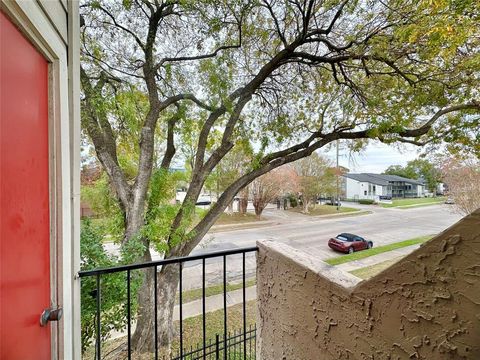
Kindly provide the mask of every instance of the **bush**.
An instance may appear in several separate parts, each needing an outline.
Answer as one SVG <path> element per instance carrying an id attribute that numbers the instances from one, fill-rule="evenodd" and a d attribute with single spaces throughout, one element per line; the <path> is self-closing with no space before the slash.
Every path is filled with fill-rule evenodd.
<path id="1" fill-rule="evenodd" d="M 290 202 L 290 206 L 293 208 L 297 207 L 298 203 L 297 198 L 295 196 L 291 195 L 290 194 L 288 198 Z"/>
<path id="2" fill-rule="evenodd" d="M 81 228 L 81 270 L 89 270 L 106 267 L 110 267 L 133 262 L 143 251 L 143 245 L 138 241 L 133 241 L 122 249 L 122 255 L 120 259 L 106 253 L 102 244 L 104 228 L 93 223 L 88 219 L 82 221 Z M 112 330 L 121 330 L 127 326 L 127 311 L 126 307 L 127 291 L 125 272 L 111 274 L 101 276 L 101 335 L 102 341 L 106 340 Z M 96 276 L 81 278 L 81 324 L 82 352 L 92 344 L 96 333 L 96 299 L 97 293 Z M 138 271 L 132 274 L 131 289 L 131 306 L 132 314 L 135 314 L 137 306 L 136 301 L 136 294 L 141 281 L 141 275 Z"/>
<path id="3" fill-rule="evenodd" d="M 361 199 L 357 202 L 360 204 L 371 205 L 375 203 L 375 201 L 371 199 Z"/>

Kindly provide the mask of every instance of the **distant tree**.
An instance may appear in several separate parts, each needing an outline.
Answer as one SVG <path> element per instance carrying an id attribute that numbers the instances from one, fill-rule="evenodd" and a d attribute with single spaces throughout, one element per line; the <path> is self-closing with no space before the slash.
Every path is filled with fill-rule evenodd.
<path id="1" fill-rule="evenodd" d="M 246 186 L 238 193 L 239 195 L 239 204 L 238 202 L 239 213 L 244 214 L 246 214 L 248 205 L 249 197 L 249 188 L 250 187 Z"/>
<path id="2" fill-rule="evenodd" d="M 467 215 L 480 208 L 480 160 L 476 159 L 463 160 L 455 159 L 448 159 L 443 162 L 441 169 L 444 181 L 448 186 L 448 194 L 454 201 L 453 207 L 461 214 Z"/>
<path id="3" fill-rule="evenodd" d="M 414 173 L 416 178 L 424 178 L 427 189 L 435 195 L 438 185 L 441 181 L 442 176 L 439 168 L 429 161 L 425 159 L 415 159 L 407 163 L 406 170 L 409 173 Z"/>
<path id="4" fill-rule="evenodd" d="M 308 214 L 311 203 L 315 204 L 318 197 L 323 194 L 331 194 L 335 192 L 335 184 L 336 177 L 331 165 L 330 161 L 322 157 L 315 152 L 308 157 L 299 160 L 292 164 L 299 177 L 298 183 L 302 198 L 303 212 Z"/>
<path id="5" fill-rule="evenodd" d="M 296 192 L 298 191 L 298 178 L 297 174 L 293 168 L 289 166 L 283 166 L 255 179 L 250 186 L 250 192 L 252 197 L 253 205 L 255 209 L 255 213 L 259 218 L 266 206 L 276 198 L 284 194 Z"/>
<path id="6" fill-rule="evenodd" d="M 248 143 L 249 142 L 239 142 L 235 148 L 231 151 L 221 160 L 217 166 L 207 178 L 205 184 L 205 188 L 215 193 L 217 200 L 225 190 L 239 177 L 245 174 L 248 170 L 249 165 L 251 161 L 251 155 L 252 151 Z M 228 206 L 230 213 L 233 213 L 233 198 Z M 247 191 L 247 203 L 248 201 L 248 189 Z"/>
<path id="7" fill-rule="evenodd" d="M 401 176 L 406 178 L 413 179 L 416 177 L 416 173 L 410 169 L 407 169 L 407 168 L 400 165 L 391 165 L 382 173 L 384 174 Z"/>
<path id="8" fill-rule="evenodd" d="M 431 192 L 435 194 L 438 183 L 441 181 L 441 172 L 434 164 L 429 161 L 425 159 L 414 159 L 416 160 L 409 161 L 405 167 L 398 165 L 391 165 L 383 172 L 384 174 L 401 176 L 407 178 L 412 179 L 416 179 L 423 178 L 425 181 L 427 189 Z"/>

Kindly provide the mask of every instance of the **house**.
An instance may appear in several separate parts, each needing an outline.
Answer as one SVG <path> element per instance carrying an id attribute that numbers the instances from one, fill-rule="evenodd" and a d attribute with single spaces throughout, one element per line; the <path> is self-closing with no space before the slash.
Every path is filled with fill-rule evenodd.
<path id="1" fill-rule="evenodd" d="M 429 197 L 435 196 L 438 195 L 444 195 L 448 190 L 448 186 L 442 182 L 438 182 L 436 186 L 435 190 L 433 193 L 428 187 L 426 179 L 422 177 L 421 176 L 418 180 L 424 185 L 425 189 L 425 191 L 424 196 Z"/>
<path id="2" fill-rule="evenodd" d="M 395 175 L 390 175 L 367 173 L 361 173 L 355 174 L 351 173 L 343 174 L 344 182 L 344 192 L 347 199 L 377 199 L 382 196 L 397 198 L 403 198 L 424 197 L 425 187 L 423 183 L 417 180 L 410 179 Z"/>

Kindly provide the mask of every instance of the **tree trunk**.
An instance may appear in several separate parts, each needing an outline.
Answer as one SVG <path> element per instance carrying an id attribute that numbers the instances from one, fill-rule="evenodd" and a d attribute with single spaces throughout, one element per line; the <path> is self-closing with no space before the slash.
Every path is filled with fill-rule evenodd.
<path id="1" fill-rule="evenodd" d="M 170 356 L 170 345 L 174 337 L 173 312 L 175 304 L 176 293 L 179 279 L 179 264 L 163 266 L 157 275 L 157 318 L 158 348 L 161 356 Z M 138 293 L 138 300 L 139 304 L 136 329 L 132 337 L 132 346 L 134 351 L 140 353 L 153 353 L 155 348 L 155 320 L 154 311 L 155 307 L 154 298 L 154 268 L 146 270 L 143 284 Z"/>
<path id="2" fill-rule="evenodd" d="M 303 208 L 303 212 L 306 214 L 310 213 L 309 212 L 309 207 L 310 203 L 308 199 L 305 197 L 304 197 L 302 202 Z"/>
<path id="3" fill-rule="evenodd" d="M 157 311 L 158 347 L 161 351 L 162 355 L 169 355 L 170 349 L 170 344 L 173 337 L 173 312 L 175 300 L 175 294 L 177 290 L 179 272 L 178 265 L 169 265 L 161 268 L 157 275 Z M 138 353 L 153 353 L 155 348 L 154 326 L 155 322 L 154 311 L 155 307 L 154 286 L 154 267 L 143 270 L 143 282 L 137 294 L 138 308 L 136 316 L 136 328 L 132 336 L 132 351 Z M 127 216 L 127 223 L 124 240 L 125 243 L 139 234 L 143 222 L 144 214 L 140 211 L 134 214 L 131 210 L 130 216 Z M 147 262 L 152 261 L 149 245 L 149 241 L 145 238 L 144 243 L 146 247 L 142 258 L 138 262 Z"/>
<path id="4" fill-rule="evenodd" d="M 262 199 L 255 199 L 253 200 L 253 204 L 255 211 L 255 213 L 258 219 L 260 219 L 262 213 L 266 205 L 265 201 Z"/>
<path id="5" fill-rule="evenodd" d="M 239 206 L 239 211 L 241 214 L 245 214 L 247 213 L 248 201 L 248 187 L 246 187 L 240 191 Z"/>

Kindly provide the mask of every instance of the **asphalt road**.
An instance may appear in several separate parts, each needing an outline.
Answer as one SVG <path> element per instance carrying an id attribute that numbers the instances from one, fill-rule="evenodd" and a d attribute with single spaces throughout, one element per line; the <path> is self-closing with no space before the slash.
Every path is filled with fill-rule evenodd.
<path id="1" fill-rule="evenodd" d="M 266 218 L 274 221 L 270 225 L 252 228 L 233 229 L 208 233 L 192 254 L 254 246 L 258 240 L 267 239 L 284 243 L 318 257 L 319 260 L 339 255 L 327 246 L 328 239 L 342 232 L 351 232 L 373 241 L 375 246 L 384 245 L 425 235 L 438 234 L 459 220 L 461 216 L 452 212 L 451 207 L 443 204 L 407 209 L 400 209 L 344 204 L 344 206 L 354 206 L 373 211 L 372 214 L 348 217 L 330 218 L 313 217 L 275 209 L 267 209 L 264 214 Z M 196 288 L 201 287 L 201 262 L 196 261 L 185 264 L 184 271 L 184 289 Z M 216 284 L 222 282 L 223 266 L 222 258 L 207 259 L 206 266 L 206 284 Z M 234 282 L 242 279 L 242 255 L 237 255 L 227 256 L 227 265 L 228 281 Z M 251 253 L 246 255 L 246 274 L 247 278 L 255 276 L 255 254 Z M 109 246 L 110 253 L 116 251 L 113 247 Z M 154 255 L 154 259 L 160 257 Z"/>
<path id="2" fill-rule="evenodd" d="M 461 216 L 452 212 L 451 207 L 443 204 L 407 209 L 384 208 L 369 206 L 351 205 L 364 209 L 373 210 L 372 214 L 348 217 L 330 218 L 312 217 L 294 213 L 287 213 L 282 210 L 270 209 L 264 214 L 271 219 L 275 219 L 277 224 L 270 226 L 211 233 L 207 234 L 199 246 L 204 251 L 209 251 L 249 246 L 254 246 L 257 240 L 268 239 L 288 244 L 293 247 L 316 255 L 321 260 L 339 254 L 327 247 L 327 239 L 342 232 L 351 232 L 373 241 L 375 246 L 382 245 L 431 234 L 436 234 L 444 230 L 459 220 Z"/>

